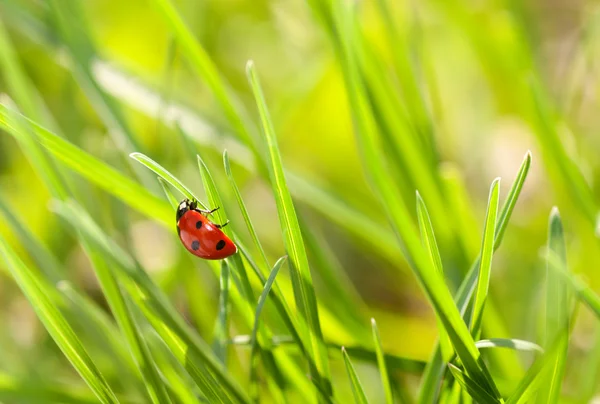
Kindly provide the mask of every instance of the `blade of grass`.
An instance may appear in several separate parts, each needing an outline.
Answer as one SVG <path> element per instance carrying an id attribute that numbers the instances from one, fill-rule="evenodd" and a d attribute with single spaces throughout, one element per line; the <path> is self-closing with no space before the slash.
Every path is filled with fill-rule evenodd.
<path id="1" fill-rule="evenodd" d="M 256 356 L 259 351 L 257 341 L 257 336 L 260 317 L 262 310 L 280 269 L 286 261 L 287 257 L 283 255 L 275 264 L 272 270 L 260 296 L 256 308 L 252 330 L 250 337 L 251 339 L 250 376 L 249 374 L 251 396 L 254 400 L 258 400 L 258 388 L 257 367 L 258 361 Z"/>
<path id="2" fill-rule="evenodd" d="M 515 179 L 512 184 L 497 221 L 494 243 L 494 250 L 497 250 L 500 246 L 513 211 L 523 187 L 531 165 L 531 153 L 528 151 L 525 156 Z M 423 375 L 419 391 L 418 404 L 424 404 L 434 402 L 437 396 L 437 392 L 442 380 L 445 368 L 445 364 L 452 358 L 442 356 L 439 345 L 434 348 L 431 358 Z M 463 318 L 466 318 L 468 306 L 477 281 L 477 270 L 478 272 L 481 257 L 478 257 L 472 265 L 468 273 L 461 284 L 454 300 L 460 311 Z"/>
<path id="3" fill-rule="evenodd" d="M 492 263 L 492 258 L 494 250 L 495 228 L 499 202 L 499 189 L 500 179 L 496 178 L 492 183 L 488 200 L 488 204 L 484 226 L 484 234 L 483 234 L 477 287 L 474 298 L 472 319 L 471 324 L 471 332 L 474 338 L 479 338 L 481 331 L 481 324 L 483 317 L 483 312 L 488 295 L 489 285 Z"/>
<path id="4" fill-rule="evenodd" d="M 248 397 L 235 380 L 226 371 L 205 342 L 192 332 L 166 298 L 153 283 L 149 277 L 129 255 L 103 232 L 83 210 L 75 205 L 68 204 L 69 212 L 63 218 L 78 230 L 88 235 L 95 245 L 114 261 L 119 279 L 123 280 L 125 286 L 141 311 L 164 341 L 177 359 L 185 368 L 207 398 L 217 403 L 222 402 L 238 402 L 245 403 L 249 402 Z"/>
<path id="5" fill-rule="evenodd" d="M 356 404 L 368 404 L 367 398 L 361 383 L 351 362 L 347 352 L 343 346 L 341 349 L 347 372 L 352 386 L 352 390 L 355 401 Z"/>
<path id="6" fill-rule="evenodd" d="M 34 131 L 38 142 L 54 156 L 76 172 L 106 191 L 120 199 L 133 208 L 172 227 L 173 213 L 166 203 L 150 193 L 146 189 L 96 158 L 30 120 L 0 104 L 0 126 L 18 140 L 28 135 L 13 124 L 15 119 L 24 119 Z"/>
<path id="7" fill-rule="evenodd" d="M 101 403 L 119 403 L 118 399 L 104 378 L 90 358 L 79 339 L 58 309 L 55 302 L 50 299 L 47 290 L 52 287 L 44 283 L 26 266 L 9 246 L 4 238 L 0 234 L 0 252 L 10 272 L 29 301 L 39 318 L 61 350 L 96 396 Z"/>
<path id="8" fill-rule="evenodd" d="M 487 390 L 476 382 L 463 373 L 460 369 L 453 365 L 449 363 L 449 368 L 452 374 L 461 386 L 464 389 L 468 392 L 470 396 L 476 400 L 481 403 L 501 403 L 503 402 L 494 396 L 489 394 Z"/>
<path id="9" fill-rule="evenodd" d="M 203 209 L 207 209 L 190 190 L 180 181 L 168 171 L 163 167 L 155 161 L 149 157 L 141 153 L 137 152 L 132 152 L 129 156 L 133 159 L 137 161 L 151 170 L 160 176 L 165 181 L 171 185 L 176 189 L 182 193 L 187 199 L 198 201 Z"/>
<path id="10" fill-rule="evenodd" d="M 394 401 L 389 377 L 387 368 L 384 357 L 384 353 L 383 349 L 380 335 L 377 327 L 375 319 L 372 318 L 371 321 L 372 329 L 372 333 L 379 370 L 383 388 L 385 395 L 386 399 L 386 403 L 393 404 Z"/>
<path id="11" fill-rule="evenodd" d="M 551 263 L 547 262 L 546 303 L 546 326 L 545 339 L 547 344 L 555 338 L 558 338 L 558 347 L 550 363 L 542 370 L 543 374 L 542 387 L 538 396 L 538 402 L 555 404 L 559 402 L 562 383 L 566 365 L 569 331 L 568 323 L 569 319 L 569 302 L 567 294 L 566 284 L 557 272 L 552 270 Z M 562 270 L 567 272 L 566 248 L 562 223 L 558 209 L 554 206 L 549 219 L 548 242 L 548 250 L 557 257 Z"/>
<path id="12" fill-rule="evenodd" d="M 146 388 L 151 402 L 159 404 L 171 402 L 153 359 L 135 321 L 131 310 L 128 306 L 127 297 L 123 294 L 113 271 L 104 259 L 102 253 L 93 247 L 90 240 L 86 239 L 84 233 L 80 233 L 83 245 L 91 261 L 105 297 L 127 343 L 130 351 L 144 379 Z M 54 204 L 55 212 L 63 209 L 62 215 L 68 215 L 69 211 L 59 204 Z"/>
<path id="13" fill-rule="evenodd" d="M 419 192 L 417 190 L 417 214 L 421 235 L 421 239 L 424 246 L 429 255 L 432 264 L 436 271 L 443 277 L 445 277 L 440 254 L 437 244 L 430 217 L 424 202 Z M 439 341 L 441 350 L 444 357 L 451 357 L 453 354 L 452 346 L 447 333 L 445 331 L 443 325 L 438 318 Z"/>
<path id="14" fill-rule="evenodd" d="M 220 286 L 218 312 L 213 334 L 214 338 L 213 345 L 213 350 L 221 362 L 226 366 L 227 350 L 228 333 L 229 317 L 229 290 L 230 286 L 229 275 L 229 268 L 226 261 L 224 259 L 221 263 L 220 280 L 219 284 Z"/>
<path id="15" fill-rule="evenodd" d="M 516 339 L 490 338 L 491 339 L 480 340 L 476 342 L 477 349 L 492 348 L 507 348 L 522 351 L 533 351 L 537 352 L 542 353 L 544 352 L 543 348 L 533 342 Z"/>
<path id="16" fill-rule="evenodd" d="M 301 338 L 307 341 L 306 345 L 309 356 L 314 360 L 314 369 L 311 365 L 311 375 L 316 384 L 328 395 L 332 395 L 331 379 L 326 347 L 323 341 L 314 289 L 306 252 L 291 196 L 288 189 L 277 144 L 274 128 L 272 124 L 260 84 L 252 62 L 247 63 L 247 74 L 259 111 L 269 158 L 269 171 L 285 245 L 291 262 L 290 269 L 297 308 L 301 317 L 308 324 L 308 329 L 300 329 Z"/>

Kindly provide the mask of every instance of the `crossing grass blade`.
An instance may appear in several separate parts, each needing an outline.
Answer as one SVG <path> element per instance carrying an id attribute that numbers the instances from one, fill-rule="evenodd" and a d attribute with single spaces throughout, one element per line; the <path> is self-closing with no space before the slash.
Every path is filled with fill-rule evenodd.
<path id="1" fill-rule="evenodd" d="M 551 268 L 552 264 L 547 261 L 546 300 L 546 329 L 545 333 L 546 345 L 556 338 L 558 346 L 549 364 L 542 370 L 543 376 L 542 387 L 539 392 L 538 401 L 553 404 L 559 402 L 562 382 L 566 364 L 569 339 L 569 312 L 570 306 L 567 291 L 567 286 L 559 273 Z M 562 223 L 558 209 L 554 207 L 550 215 L 548 235 L 548 250 L 556 257 L 563 271 L 567 271 L 567 265 L 566 248 Z"/>
<path id="2" fill-rule="evenodd" d="M 275 264 L 265 284 L 257 304 L 254 318 L 254 322 L 250 337 L 251 342 L 250 373 L 250 381 L 251 397 L 257 400 L 258 398 L 258 389 L 257 366 L 258 362 L 257 357 L 258 349 L 257 338 L 260 321 L 260 316 L 275 280 L 276 276 L 288 257 L 282 256 Z"/>
<path id="3" fill-rule="evenodd" d="M 101 403 L 111 404 L 120 402 L 91 359 L 77 336 L 57 307 L 56 303 L 50 299 L 48 290 L 51 286 L 42 281 L 31 269 L 26 266 L 8 244 L 4 237 L 0 235 L 0 254 L 11 274 L 31 304 L 39 318 L 44 325 L 55 342 Z"/>
<path id="4" fill-rule="evenodd" d="M 160 176 L 156 178 L 159 182 L 171 206 L 175 209 L 176 209 L 180 201 L 175 197 L 169 188 L 169 183 L 161 177 Z"/>
<path id="5" fill-rule="evenodd" d="M 229 299 L 230 277 L 230 271 L 226 261 L 222 260 L 221 266 L 219 284 L 219 297 L 218 312 L 213 334 L 213 349 L 216 355 L 226 367 L 227 349 L 229 319 Z"/>
<path id="6" fill-rule="evenodd" d="M 383 388 L 385 395 L 386 399 L 386 403 L 393 404 L 394 400 L 388 372 L 384 356 L 384 352 L 379 332 L 376 323 L 375 319 L 371 319 L 372 333 L 377 360 L 378 365 Z"/>
<path id="7" fill-rule="evenodd" d="M 368 404 L 367 398 L 361 383 L 352 364 L 349 356 L 344 347 L 341 348 L 343 358 L 350 381 L 354 398 L 356 404 Z"/>
<path id="8" fill-rule="evenodd" d="M 417 193 L 417 213 L 419 225 L 421 233 L 421 239 L 426 251 L 430 258 L 432 264 L 436 271 L 444 278 L 444 272 L 440 254 L 435 237 L 430 217 L 424 202 L 418 191 Z M 444 357 L 451 357 L 453 353 L 452 346 L 448 336 L 441 322 L 438 320 L 439 339 L 440 347 Z"/>
<path id="9" fill-rule="evenodd" d="M 151 170 L 157 174 L 165 181 L 171 185 L 176 189 L 182 193 L 186 198 L 200 202 L 196 196 L 180 181 L 168 171 L 154 160 L 147 156 L 142 153 L 136 152 L 132 152 L 129 156 L 133 159 L 137 161 Z M 206 207 L 202 204 L 203 208 Z"/>
<path id="10" fill-rule="evenodd" d="M 146 342 L 140 332 L 139 327 L 135 320 L 127 301 L 128 297 L 124 295 L 112 269 L 104 259 L 102 252 L 95 248 L 90 240 L 86 239 L 85 235 L 81 232 L 82 243 L 91 261 L 105 297 L 127 343 L 132 356 L 144 379 L 149 398 L 155 404 L 170 404 L 171 400 L 167 392 L 156 365 L 151 355 Z M 68 208 L 56 202 L 54 206 L 56 210 L 62 210 L 63 216 L 68 214 Z"/>
<path id="11" fill-rule="evenodd" d="M 496 178 L 492 183 L 488 200 L 488 204 L 484 226 L 484 231 L 480 255 L 481 259 L 480 262 L 477 287 L 474 298 L 472 319 L 471 326 L 471 333 L 476 340 L 481 333 L 481 324 L 483 316 L 483 312 L 488 295 L 489 285 L 492 263 L 492 257 L 494 250 L 494 244 L 496 221 L 499 202 L 499 189 L 500 179 Z"/>
<path id="12" fill-rule="evenodd" d="M 499 216 L 494 240 L 494 250 L 497 250 L 500 246 L 506 230 L 530 169 L 532 157 L 531 152 L 528 151 L 525 155 L 516 177 L 512 184 Z M 443 356 L 438 345 L 433 351 L 431 358 L 423 375 L 419 389 L 418 404 L 424 404 L 434 402 L 437 396 L 439 387 L 444 373 L 445 363 L 452 358 Z M 479 256 L 472 265 L 468 273 L 465 277 L 454 299 L 464 319 L 468 313 L 467 308 L 476 285 L 477 279 L 477 272 L 479 268 L 480 260 Z"/>
<path id="13" fill-rule="evenodd" d="M 490 338 L 491 339 L 480 340 L 476 342 L 477 349 L 492 348 L 507 348 L 515 350 L 524 351 L 532 351 L 540 353 L 544 353 L 544 349 L 538 345 L 532 342 L 516 339 Z"/>
<path id="14" fill-rule="evenodd" d="M 269 267 L 269 263 L 264 250 L 253 225 L 239 189 L 232 173 L 229 158 L 227 151 L 224 151 L 223 156 L 224 167 L 232 189 L 245 222 L 248 230 L 255 245 L 261 256 L 265 269 Z"/>
<path id="15" fill-rule="evenodd" d="M 316 385 L 327 395 L 332 395 L 331 378 L 327 350 L 323 340 L 314 289 L 307 256 L 294 206 L 287 185 L 273 125 L 271 121 L 264 96 L 253 64 L 250 60 L 247 65 L 247 76 L 258 107 L 268 154 L 268 165 L 272 187 L 276 203 L 285 246 L 290 260 L 290 269 L 297 308 L 301 319 L 300 323 L 309 326 L 300 328 L 300 336 L 305 342 L 308 354 L 314 363 L 311 367 L 311 375 Z"/>
<path id="16" fill-rule="evenodd" d="M 13 124 L 15 119 L 23 119 L 27 122 L 27 126 L 32 128 L 36 136 L 36 140 L 51 154 L 74 171 L 102 189 L 117 197 L 133 208 L 170 226 L 173 220 L 173 213 L 166 203 L 149 192 L 145 188 L 93 156 L 34 122 L 11 110 L 4 105 L 0 103 L 0 126 L 18 140 L 29 135 Z"/>
<path id="17" fill-rule="evenodd" d="M 461 387 L 467 391 L 471 397 L 481 403 L 491 403 L 489 404 L 497 403 L 499 404 L 503 402 L 496 397 L 490 394 L 485 388 L 481 386 L 475 381 L 470 378 L 461 370 L 457 367 L 452 364 L 448 364 L 449 368 L 456 381 L 461 385 Z"/>
<path id="18" fill-rule="evenodd" d="M 70 211 L 62 217 L 76 229 L 86 235 L 115 265 L 119 280 L 121 280 L 138 307 L 152 326 L 170 349 L 174 357 L 178 360 L 201 390 L 211 402 L 219 403 L 223 402 L 248 403 L 249 399 L 246 394 L 213 354 L 209 346 L 192 331 L 162 293 L 143 270 L 139 266 L 132 257 L 128 254 L 102 231 L 85 211 L 73 204 L 65 205 Z"/>

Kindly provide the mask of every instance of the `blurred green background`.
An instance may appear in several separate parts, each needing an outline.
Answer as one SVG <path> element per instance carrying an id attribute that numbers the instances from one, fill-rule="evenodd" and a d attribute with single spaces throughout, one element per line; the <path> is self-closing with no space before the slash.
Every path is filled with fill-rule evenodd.
<path id="1" fill-rule="evenodd" d="M 407 57 L 416 90 L 423 98 L 432 141 L 426 154 L 435 161 L 444 194 L 436 229 L 449 284 L 453 291 L 479 251 L 489 184 L 497 176 L 502 177 L 501 198 L 505 196 L 527 149 L 534 155 L 532 168 L 500 249 L 495 253 L 490 291 L 494 306 L 487 309 L 484 322 L 493 315 L 493 336 L 537 341 L 545 268 L 538 252 L 546 244 L 548 215 L 552 206 L 559 206 L 566 229 L 569 266 L 600 291 L 599 256 L 594 213 L 599 199 L 600 105 L 598 94 L 599 10 L 597 2 L 581 0 L 407 1 L 392 1 L 388 16 L 396 29 L 395 41 L 387 43 L 386 23 L 375 1 L 356 2 L 365 37 L 403 101 L 400 109 L 419 123 L 419 106 L 393 70 L 398 52 Z M 219 104 L 189 62 L 161 15 L 145 1 L 76 1 L 58 2 L 1 0 L 0 5 L 0 92 L 4 103 L 14 101 L 25 114 L 163 197 L 155 178 L 132 164 L 126 155 L 137 150 L 160 162 L 203 198 L 195 157 L 196 150 L 205 159 L 220 186 L 231 223 L 242 223 L 221 164 L 222 151 L 227 148 L 243 196 L 270 260 L 284 254 L 275 204 L 268 185 L 259 175 L 250 149 L 238 139 Z M 360 317 L 377 319 L 386 353 L 427 361 L 437 336 L 436 320 L 397 245 L 384 214 L 365 177 L 355 137 L 342 72 L 326 30 L 307 2 L 298 0 L 199 0 L 172 2 L 242 104 L 259 123 L 243 67 L 250 58 L 258 68 L 276 130 L 285 167 L 293 174 L 289 184 L 302 222 L 335 265 L 337 283 L 361 305 Z M 79 201 L 112 237 L 136 257 L 203 337 L 210 341 L 217 312 L 219 281 L 202 261 L 193 258 L 182 248 L 173 230 L 136 212 L 79 176 L 74 176 Z M 65 265 L 62 277 L 106 307 L 88 259 L 71 230 L 47 208 L 52 196 L 14 138 L 0 133 L 0 199 L 3 205 Z M 81 384 L 9 276 L 3 275 L 0 281 L 0 380 L 42 380 Z M 592 397 L 599 382 L 598 325 L 583 308 L 573 326 L 564 394 L 575 401 Z M 329 283 L 313 268 L 318 299 L 323 299 L 322 325 L 327 341 L 351 345 L 357 341 L 336 325 L 340 308 L 327 299 Z M 317 189 L 370 219 L 382 231 L 362 238 L 360 224 L 335 218 L 314 195 Z M 571 159 L 588 188 L 584 197 L 572 193 L 571 180 L 557 158 Z M 0 220 L 0 231 L 27 262 L 33 262 L 6 217 Z M 413 204 L 416 184 L 399 174 L 397 185 Z M 364 382 L 377 379 L 374 366 L 359 365 Z M 24 106 L 19 92 L 25 87 L 33 103 Z M 380 399 L 383 394 L 375 385 L 367 390 Z M 418 384 L 416 375 L 403 378 L 408 385 Z M 336 362 L 333 374 L 343 374 L 342 362 Z M 519 359 L 529 365 L 533 356 L 524 353 Z M 193 139 L 191 143 L 179 135 L 180 128 Z M 237 329 L 233 320 L 231 335 L 245 333 Z M 97 351 L 94 357 L 112 361 Z M 241 238 L 252 244 L 244 231 Z"/>

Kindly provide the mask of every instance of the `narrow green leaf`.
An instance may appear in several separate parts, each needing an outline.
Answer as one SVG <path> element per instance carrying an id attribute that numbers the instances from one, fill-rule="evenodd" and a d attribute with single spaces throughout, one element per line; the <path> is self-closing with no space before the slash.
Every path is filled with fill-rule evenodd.
<path id="1" fill-rule="evenodd" d="M 350 379 L 351 384 L 354 397 L 356 404 L 368 404 L 367 398 L 361 383 L 351 362 L 346 350 L 343 346 L 341 349 L 347 372 Z"/>
<path id="2" fill-rule="evenodd" d="M 546 304 L 546 328 L 545 339 L 547 345 L 557 337 L 559 346 L 549 364 L 542 370 L 544 380 L 538 396 L 538 402 L 555 404 L 559 402 L 563 377 L 565 371 L 569 334 L 569 312 L 570 306 L 567 294 L 566 284 L 559 274 L 551 268 L 552 264 L 547 261 Z M 562 271 L 567 271 L 567 262 L 563 228 L 558 209 L 554 206 L 549 219 L 548 242 L 548 251 L 558 258 Z"/>
<path id="3" fill-rule="evenodd" d="M 474 338 L 478 338 L 481 332 L 481 323 L 483 316 L 483 312 L 488 294 L 494 247 L 495 230 L 499 201 L 499 189 L 500 179 L 496 178 L 491 185 L 484 227 L 484 231 L 480 256 L 481 258 L 479 269 L 477 289 L 474 298 L 472 322 L 471 323 L 471 332 Z"/>
<path id="4" fill-rule="evenodd" d="M 213 349 L 218 359 L 226 366 L 227 342 L 229 338 L 228 328 L 229 322 L 229 292 L 230 284 L 229 275 L 230 271 L 226 261 L 224 259 L 221 263 L 219 301 L 217 319 L 215 325 L 213 334 L 214 338 L 213 345 Z"/>
<path id="5" fill-rule="evenodd" d="M 83 244 L 86 251 L 91 260 L 105 297 L 128 345 L 131 353 L 144 379 L 147 391 L 152 402 L 158 404 L 167 404 L 171 402 L 153 359 L 134 319 L 132 311 L 128 306 L 127 297 L 124 296 L 112 270 L 104 259 L 102 253 L 92 246 L 91 242 L 81 233 Z M 64 208 L 58 204 L 54 204 L 56 210 L 64 209 L 63 215 L 68 214 L 68 208 Z"/>
<path id="6" fill-rule="evenodd" d="M 85 211 L 74 205 L 69 205 L 69 212 L 62 217 L 78 230 L 89 236 L 96 246 L 115 262 L 119 279 L 123 279 L 124 284 L 139 308 L 156 331 L 169 347 L 175 357 L 183 366 L 207 398 L 217 403 L 226 402 L 246 403 L 250 401 L 247 395 L 216 358 L 208 345 L 193 332 L 149 277 L 147 273 L 119 246 L 112 239 L 108 238 Z"/>
<path id="7" fill-rule="evenodd" d="M 385 361 L 383 348 L 379 332 L 376 323 L 375 319 L 371 319 L 373 339 L 375 348 L 380 375 L 386 399 L 386 403 L 391 404 L 394 402 L 393 397 L 390 381 L 387 368 Z"/>
<path id="8" fill-rule="evenodd" d="M 149 193 L 146 189 L 96 158 L 30 120 L 0 104 L 0 126 L 18 140 L 28 135 L 14 125 L 14 119 L 25 119 L 36 135 L 36 140 L 54 156 L 77 173 L 111 194 L 117 197 L 133 208 L 147 215 L 172 226 L 173 220 L 173 212 L 164 201 Z"/>
<path id="9" fill-rule="evenodd" d="M 149 157 L 139 152 L 135 152 L 128 155 L 133 159 L 137 161 L 151 170 L 157 174 L 176 189 L 182 193 L 186 198 L 200 202 L 196 196 L 180 181 L 168 171 L 163 167 L 155 161 Z M 200 205 L 204 208 L 207 208 L 203 205 Z"/>
<path id="10" fill-rule="evenodd" d="M 533 342 L 516 339 L 491 338 L 491 339 L 480 340 L 476 342 L 477 349 L 492 348 L 507 348 L 522 351 L 533 351 L 537 352 L 542 353 L 544 352 L 543 348 Z"/>
<path id="11" fill-rule="evenodd" d="M 313 358 L 314 364 L 311 368 L 311 374 L 314 381 L 325 392 L 330 395 L 332 394 L 329 363 L 320 325 L 318 312 L 311 274 L 301 233 L 292 200 L 286 182 L 275 133 L 260 84 L 252 62 L 247 63 L 247 74 L 258 108 L 268 152 L 269 171 L 285 245 L 291 262 L 290 268 L 296 304 L 301 317 L 305 319 L 308 326 L 308 330 L 300 329 L 300 335 L 307 343 L 309 357 Z"/>
<path id="12" fill-rule="evenodd" d="M 223 159 L 225 170 L 239 207 L 249 232 L 255 245 L 261 256 L 266 269 L 270 266 L 264 250 L 252 223 L 247 209 L 232 173 L 229 158 L 227 151 L 224 151 L 223 155 Z"/>
<path id="13" fill-rule="evenodd" d="M 529 151 L 526 154 L 501 210 L 496 227 L 494 250 L 500 247 L 505 232 L 529 171 L 532 157 Z M 439 345 L 433 351 L 431 358 L 423 375 L 419 391 L 418 404 L 425 404 L 433 402 L 437 399 L 438 390 L 443 377 L 446 364 L 451 358 L 442 356 Z M 472 265 L 468 273 L 463 280 L 454 299 L 464 319 L 469 313 L 467 309 L 477 281 L 477 275 L 481 257 L 478 257 Z"/>
<path id="14" fill-rule="evenodd" d="M 119 403 L 118 399 L 90 358 L 79 339 L 58 309 L 55 302 L 50 299 L 47 290 L 52 287 L 44 283 L 25 265 L 10 247 L 5 239 L 0 234 L 0 254 L 3 258 L 10 272 L 29 301 L 39 318 L 61 350 L 90 388 L 101 403 Z"/>
<path id="15" fill-rule="evenodd" d="M 275 264 L 265 284 L 257 304 L 254 318 L 254 322 L 250 336 L 251 350 L 251 357 L 250 361 L 251 367 L 250 372 L 251 396 L 258 400 L 258 395 L 257 363 L 258 363 L 256 355 L 258 351 L 257 337 L 260 320 L 260 316 L 268 296 L 275 281 L 275 279 L 280 269 L 286 261 L 287 257 L 283 255 Z"/>
<path id="16" fill-rule="evenodd" d="M 165 179 L 159 176 L 157 178 L 171 206 L 175 209 L 176 209 L 180 202 L 173 194 L 169 188 L 168 186 L 169 184 Z"/>
<path id="17" fill-rule="evenodd" d="M 486 389 L 470 378 L 466 375 L 458 368 L 452 364 L 448 364 L 449 368 L 451 372 L 454 377 L 463 388 L 468 392 L 470 396 L 476 400 L 481 403 L 502 403 L 502 401 L 492 395 L 488 393 Z"/>
<path id="18" fill-rule="evenodd" d="M 419 225 L 421 233 L 421 239 L 427 253 L 435 270 L 444 278 L 444 272 L 441 258 L 437 244 L 430 217 L 424 202 L 417 190 L 417 213 Z M 451 357 L 453 353 L 452 346 L 448 336 L 441 321 L 438 318 L 439 342 L 444 357 Z"/>

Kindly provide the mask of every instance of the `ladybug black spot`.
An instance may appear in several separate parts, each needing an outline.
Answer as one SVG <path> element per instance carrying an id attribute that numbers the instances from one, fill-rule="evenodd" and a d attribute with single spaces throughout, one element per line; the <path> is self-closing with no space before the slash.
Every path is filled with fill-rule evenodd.
<path id="1" fill-rule="evenodd" d="M 201 222 L 203 221 L 197 221 L 196 224 L 196 229 L 200 229 L 201 228 L 203 223 Z"/>
<path id="2" fill-rule="evenodd" d="M 216 249 L 218 250 L 222 250 L 225 246 L 226 244 L 224 240 L 220 240 L 216 245 Z"/>
<path id="3" fill-rule="evenodd" d="M 200 244 L 198 240 L 194 240 L 191 245 L 192 249 L 195 251 L 199 249 Z"/>

